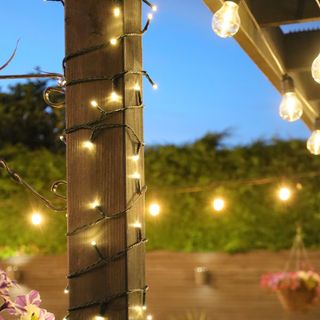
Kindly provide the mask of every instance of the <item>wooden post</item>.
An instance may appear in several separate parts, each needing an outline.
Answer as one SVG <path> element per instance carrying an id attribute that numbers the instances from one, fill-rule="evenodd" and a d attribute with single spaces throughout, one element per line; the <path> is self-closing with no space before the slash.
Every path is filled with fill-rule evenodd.
<path id="1" fill-rule="evenodd" d="M 71 274 L 104 259 L 113 260 L 78 276 L 69 279 L 70 308 L 69 319 L 73 320 L 104 319 L 111 320 L 144 319 L 143 302 L 143 288 L 145 287 L 144 242 L 139 240 L 144 239 L 144 195 L 137 192 L 144 187 L 143 146 L 139 152 L 139 157 L 132 157 L 140 149 L 137 138 L 143 141 L 142 108 L 133 108 L 113 113 L 104 120 L 104 125 L 116 125 L 111 128 L 100 130 L 92 145 L 88 143 L 92 131 L 83 129 L 67 134 L 68 221 L 68 232 L 72 233 L 76 229 L 102 218 L 100 222 L 68 236 L 69 272 Z M 137 84 L 142 87 L 141 74 L 133 74 L 129 71 L 142 71 L 142 48 L 140 36 L 128 36 L 119 40 L 116 46 L 110 45 L 110 39 L 129 33 L 141 33 L 141 0 L 65 0 L 66 56 L 71 56 L 66 61 L 66 129 L 100 119 L 101 114 L 97 108 L 93 108 L 90 103 L 94 99 L 106 112 L 140 104 L 137 93 L 134 88 Z M 74 56 L 71 54 L 103 44 L 100 49 Z M 130 72 L 121 76 L 113 83 L 109 78 L 126 71 Z M 119 101 L 113 101 L 111 94 L 114 90 L 120 97 Z M 113 10 L 117 4 L 120 9 L 120 16 L 116 17 Z M 104 219 L 103 214 L 107 217 L 117 215 L 114 219 Z M 105 311 L 103 318 L 99 318 L 100 311 Z M 92 241 L 96 241 L 96 246 L 91 245 Z M 92 77 L 100 80 L 91 81 Z M 137 245 L 129 249 L 135 242 Z"/>

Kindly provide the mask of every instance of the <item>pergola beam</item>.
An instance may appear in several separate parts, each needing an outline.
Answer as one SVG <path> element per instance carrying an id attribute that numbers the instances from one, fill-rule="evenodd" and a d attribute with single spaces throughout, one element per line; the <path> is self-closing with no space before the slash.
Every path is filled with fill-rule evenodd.
<path id="1" fill-rule="evenodd" d="M 308 91 L 308 87 L 301 79 L 301 74 L 294 72 L 289 72 L 286 67 L 287 61 L 287 49 L 285 37 L 280 28 L 276 27 L 261 28 L 254 15 L 247 4 L 247 1 L 241 1 L 240 6 L 239 13 L 241 20 L 241 26 L 239 31 L 234 37 L 238 43 L 253 61 L 271 82 L 278 91 L 281 92 L 281 84 L 282 78 L 285 73 L 289 73 L 295 81 L 296 92 L 304 106 L 304 110 L 303 121 L 312 129 L 314 121 L 318 114 L 318 100 L 320 100 L 320 94 L 312 94 Z M 213 13 L 220 9 L 224 0 L 203 0 Z M 276 1 L 270 0 L 258 0 L 257 2 L 268 4 Z M 280 10 L 278 2 L 276 9 Z M 311 63 L 308 70 L 310 72 Z M 308 99 L 312 96 L 312 101 Z"/>
<path id="2" fill-rule="evenodd" d="M 319 53 L 320 47 L 320 30 L 312 30 L 310 31 L 288 33 L 284 37 L 285 56 L 286 58 L 285 64 L 287 71 L 292 72 L 309 71 L 313 61 Z"/>
<path id="3" fill-rule="evenodd" d="M 266 0 L 246 0 L 248 6 L 255 17 L 260 26 L 278 26 L 287 24 L 308 22 L 318 20 L 320 14 L 320 10 L 315 0 Z"/>

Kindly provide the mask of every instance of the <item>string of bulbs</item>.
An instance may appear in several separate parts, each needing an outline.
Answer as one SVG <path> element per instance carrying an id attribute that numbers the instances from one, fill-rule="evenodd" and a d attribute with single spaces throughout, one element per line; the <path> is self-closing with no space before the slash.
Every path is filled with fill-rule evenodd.
<path id="1" fill-rule="evenodd" d="M 283 76 L 282 81 L 282 99 L 279 110 L 279 114 L 282 119 L 286 121 L 293 122 L 299 120 L 303 114 L 303 105 L 295 91 L 294 81 L 289 75 L 285 73 L 284 69 L 278 58 L 276 57 L 271 48 L 267 45 L 271 55 Z M 228 0 L 223 3 L 221 8 L 213 15 L 212 25 L 213 31 L 220 37 L 225 38 L 234 36 L 239 31 L 241 23 L 239 12 L 239 5 L 242 0 Z M 306 145 L 311 154 L 320 155 L 320 119 L 318 114 L 314 124 L 314 130 L 308 140 Z M 320 84 L 320 52 L 313 62 L 311 68 L 311 73 L 314 80 Z M 320 0 L 315 0 L 315 1 L 319 7 L 320 10 Z"/>

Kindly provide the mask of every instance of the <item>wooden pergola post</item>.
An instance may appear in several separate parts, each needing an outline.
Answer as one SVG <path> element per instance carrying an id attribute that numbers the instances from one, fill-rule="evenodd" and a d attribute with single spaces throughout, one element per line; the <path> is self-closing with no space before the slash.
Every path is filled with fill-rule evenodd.
<path id="1" fill-rule="evenodd" d="M 142 63 L 141 24 L 141 0 L 65 0 L 66 51 L 66 105 L 67 149 L 68 211 L 68 237 L 70 308 L 68 319 L 74 320 L 103 319 L 113 320 L 144 319 L 145 283 L 144 250 L 144 193 L 143 126 L 141 102 L 138 86 L 142 87 L 141 78 Z M 101 130 L 97 130 L 93 140 L 89 141 L 93 130 L 76 127 L 84 124 L 88 125 L 97 120 Z M 110 44 L 110 39 L 119 37 L 129 35 L 117 40 L 115 45 Z M 117 5 L 120 9 L 118 17 L 113 11 Z M 97 102 L 98 107 L 92 108 L 92 100 Z M 119 111 L 108 114 L 103 114 L 99 108 L 108 112 Z M 110 79 L 118 74 L 114 82 Z"/>

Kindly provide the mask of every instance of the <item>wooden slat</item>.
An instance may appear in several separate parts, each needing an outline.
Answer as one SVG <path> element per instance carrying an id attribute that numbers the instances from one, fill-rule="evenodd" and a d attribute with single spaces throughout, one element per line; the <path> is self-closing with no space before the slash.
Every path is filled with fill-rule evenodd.
<path id="1" fill-rule="evenodd" d="M 306 22 L 315 21 L 320 19 L 320 10 L 315 0 L 270 0 L 244 0 L 247 2 L 250 9 L 256 18 L 258 22 L 261 26 L 276 26 L 294 23 L 301 23 Z"/>
<path id="2" fill-rule="evenodd" d="M 318 320 L 320 316 L 320 305 L 318 304 L 306 314 L 288 314 L 284 312 L 275 295 L 260 288 L 259 280 L 261 275 L 267 272 L 282 271 L 289 256 L 289 252 L 269 252 L 263 251 L 232 255 L 217 253 L 180 253 L 160 251 L 147 253 L 147 279 L 150 286 L 150 291 L 148 307 L 148 314 L 153 314 L 153 320 L 171 320 L 171 316 L 176 315 L 182 316 L 188 310 L 206 311 L 209 320 L 305 320 Z M 63 318 L 67 304 L 67 298 L 63 293 L 65 283 L 66 263 L 66 255 L 61 256 L 48 256 L 25 259 L 17 258 L 11 263 L 20 265 L 24 278 L 21 282 L 26 289 L 35 289 L 39 290 L 43 299 L 43 306 L 55 313 L 58 320 Z M 201 286 L 195 284 L 194 275 L 194 268 L 200 266 L 207 267 L 211 274 L 210 284 Z M 320 251 L 310 251 L 309 256 L 315 270 L 320 270 Z M 0 268 L 5 268 L 6 264 L 0 263 Z"/>

